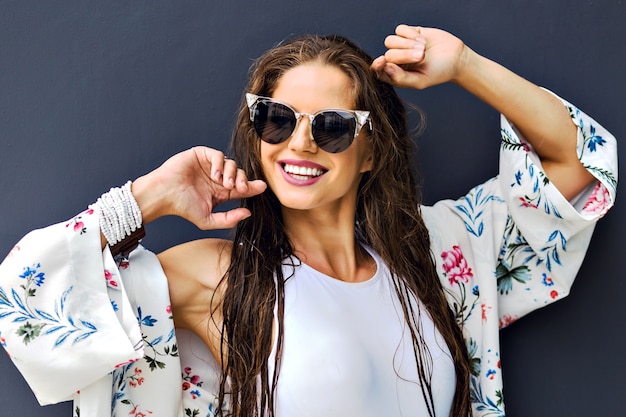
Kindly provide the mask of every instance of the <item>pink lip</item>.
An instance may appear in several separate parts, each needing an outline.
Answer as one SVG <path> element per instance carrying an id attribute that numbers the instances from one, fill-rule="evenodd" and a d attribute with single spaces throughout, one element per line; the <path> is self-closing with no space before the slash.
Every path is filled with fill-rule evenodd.
<path id="1" fill-rule="evenodd" d="M 287 160 L 282 160 L 278 161 L 278 163 L 284 166 L 286 164 L 304 167 L 311 168 L 315 168 L 327 171 L 328 169 L 321 165 L 310 161 L 304 160 L 297 160 L 285 159 Z"/>
<path id="2" fill-rule="evenodd" d="M 319 176 L 310 178 L 304 181 L 296 179 L 282 169 L 285 164 L 309 168 L 315 168 L 327 171 L 328 169 L 321 165 L 314 163 L 310 161 L 302 160 L 282 160 L 278 162 L 281 174 L 286 182 L 293 185 L 300 186 L 307 186 L 312 185 L 316 183 L 323 177 L 324 177 L 325 173 Z"/>

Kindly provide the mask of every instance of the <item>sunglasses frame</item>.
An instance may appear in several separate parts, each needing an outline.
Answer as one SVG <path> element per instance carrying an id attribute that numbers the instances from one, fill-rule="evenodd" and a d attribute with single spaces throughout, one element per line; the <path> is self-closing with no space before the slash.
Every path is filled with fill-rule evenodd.
<path id="1" fill-rule="evenodd" d="M 355 118 L 355 131 L 353 136 L 350 141 L 349 145 L 344 149 L 338 152 L 332 152 L 337 153 L 345 151 L 352 143 L 358 135 L 363 127 L 367 124 L 371 132 L 372 128 L 372 123 L 369 111 L 341 109 L 335 108 L 323 109 L 312 114 L 295 111 L 292 107 L 287 104 L 269 97 L 261 96 L 251 93 L 246 93 L 246 100 L 249 111 L 249 116 L 251 121 L 254 122 L 254 115 L 257 104 L 261 101 L 266 101 L 282 105 L 286 107 L 293 112 L 296 122 L 294 129 L 289 136 L 280 142 L 276 143 L 282 143 L 288 139 L 293 135 L 293 131 L 297 128 L 297 124 L 302 117 L 305 116 L 309 119 L 310 133 L 311 139 L 317 143 L 313 134 L 313 122 L 316 116 L 328 112 L 342 112 L 350 114 Z M 320 148 L 324 150 L 321 146 Z"/>

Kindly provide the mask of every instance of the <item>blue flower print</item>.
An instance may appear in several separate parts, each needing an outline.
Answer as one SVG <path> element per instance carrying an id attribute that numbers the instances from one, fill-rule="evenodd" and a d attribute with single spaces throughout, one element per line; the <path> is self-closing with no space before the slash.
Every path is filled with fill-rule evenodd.
<path id="1" fill-rule="evenodd" d="M 551 277 L 548 277 L 546 273 L 543 273 L 542 276 L 542 284 L 545 286 L 549 287 L 554 286 L 554 283 Z"/>
<path id="2" fill-rule="evenodd" d="M 458 203 L 454 208 L 458 210 L 462 217 L 467 231 L 476 237 L 480 237 L 484 231 L 483 213 L 485 207 L 489 202 L 494 201 L 504 204 L 504 200 L 498 196 L 487 193 L 483 186 L 478 186 L 469 192 L 465 197 L 458 201 Z"/>
<path id="3" fill-rule="evenodd" d="M 142 317 L 142 311 L 141 307 L 138 307 L 138 321 L 145 326 L 151 327 L 155 325 L 155 324 L 159 321 L 151 316 L 153 315 L 148 315 L 144 317 Z"/>
<path id="4" fill-rule="evenodd" d="M 590 128 L 589 132 L 591 136 L 585 138 L 585 141 L 587 141 L 587 146 L 591 153 L 596 151 L 596 146 L 602 146 L 607 142 L 600 136 L 595 134 L 596 131 L 595 126 L 591 125 L 590 124 Z"/>
<path id="5" fill-rule="evenodd" d="M 45 274 L 41 269 L 41 263 L 35 263 L 30 266 L 26 266 L 18 277 L 26 281 L 18 287 L 24 291 L 20 294 L 16 287 L 9 293 L 0 287 L 0 319 L 11 319 L 15 323 L 21 323 L 16 333 L 22 337 L 23 344 L 28 344 L 40 336 L 57 336 L 53 347 L 57 347 L 69 340 L 74 344 L 79 343 L 98 331 L 93 323 L 73 317 L 65 311 L 67 298 L 74 288 L 70 286 L 59 299 L 55 299 L 54 312 L 46 311 L 36 308 L 32 308 L 29 304 L 29 299 L 37 296 L 37 289 L 45 284 Z"/>
<path id="6" fill-rule="evenodd" d="M 33 282 L 37 287 L 41 287 L 44 283 L 45 277 L 45 273 L 38 270 L 42 266 L 38 263 L 31 266 L 24 267 L 24 271 L 19 277 L 26 280 L 26 284 L 25 284 L 20 287 L 28 291 L 28 296 L 34 296 L 37 290 L 33 288 L 29 288 Z"/>
<path id="7" fill-rule="evenodd" d="M 496 399 L 491 398 L 483 394 L 479 379 L 471 375 L 470 395 L 473 406 L 476 410 L 481 412 L 480 416 L 505 417 L 504 410 L 501 408 L 503 404 L 503 396 L 500 390 L 496 390 Z"/>

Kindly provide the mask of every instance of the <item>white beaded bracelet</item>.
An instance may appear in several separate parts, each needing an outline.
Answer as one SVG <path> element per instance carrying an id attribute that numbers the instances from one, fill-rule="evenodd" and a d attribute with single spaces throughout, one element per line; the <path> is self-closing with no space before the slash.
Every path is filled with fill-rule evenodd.
<path id="1" fill-rule="evenodd" d="M 108 192 L 103 194 L 90 208 L 96 210 L 99 216 L 99 220 L 100 228 L 109 245 L 114 256 L 120 253 L 126 255 L 136 247 L 140 239 L 145 236 L 145 232 L 142 226 L 142 216 L 138 205 L 130 189 L 131 185 L 131 181 L 129 181 L 121 187 L 117 187 L 111 188 Z"/>

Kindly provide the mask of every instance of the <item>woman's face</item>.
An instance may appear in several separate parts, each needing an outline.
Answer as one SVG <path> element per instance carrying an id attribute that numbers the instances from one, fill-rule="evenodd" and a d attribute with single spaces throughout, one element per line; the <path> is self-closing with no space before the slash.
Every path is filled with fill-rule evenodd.
<path id="1" fill-rule="evenodd" d="M 347 150 L 339 153 L 328 153 L 317 146 L 311 135 L 311 126 L 308 117 L 303 116 L 299 120 L 290 138 L 279 144 L 271 144 L 261 141 L 261 162 L 268 184 L 285 208 L 300 210 L 322 209 L 334 213 L 339 213 L 346 209 L 354 210 L 359 182 L 363 173 L 371 170 L 372 158 L 370 147 L 366 139 L 367 129 L 363 128 Z M 279 80 L 272 98 L 287 104 L 297 112 L 312 114 L 325 109 L 345 109 L 354 110 L 355 97 L 352 92 L 350 79 L 338 68 L 317 63 L 310 63 L 289 69 Z"/>

